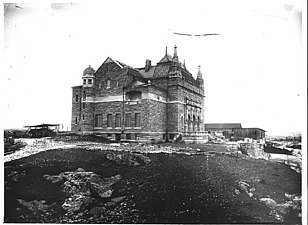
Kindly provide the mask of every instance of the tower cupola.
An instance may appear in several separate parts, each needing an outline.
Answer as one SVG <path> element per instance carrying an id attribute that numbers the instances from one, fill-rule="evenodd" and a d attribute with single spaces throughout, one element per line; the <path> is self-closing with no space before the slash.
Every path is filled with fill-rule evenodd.
<path id="1" fill-rule="evenodd" d="M 94 77 L 95 71 L 91 66 L 90 64 L 89 67 L 86 68 L 83 72 L 83 78 L 82 76 L 83 82 L 83 86 L 86 87 L 92 87 L 94 85 L 94 81 L 95 75 Z"/>

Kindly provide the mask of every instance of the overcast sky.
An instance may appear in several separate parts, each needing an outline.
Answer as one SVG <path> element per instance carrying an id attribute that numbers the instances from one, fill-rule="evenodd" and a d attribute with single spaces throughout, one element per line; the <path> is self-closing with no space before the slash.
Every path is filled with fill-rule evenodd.
<path id="1" fill-rule="evenodd" d="M 180 61 L 185 60 L 187 68 L 195 78 L 200 64 L 205 82 L 205 123 L 239 122 L 245 127 L 259 127 L 271 133 L 298 132 L 306 128 L 306 106 L 307 80 L 301 41 L 302 37 L 302 1 L 291 0 L 243 1 L 134 1 L 109 1 L 57 4 L 48 3 L 6 4 L 4 8 L 4 75 L 2 79 L 4 95 L 4 129 L 42 123 L 62 123 L 65 129 L 70 129 L 72 86 L 82 85 L 82 71 L 90 64 L 96 71 L 108 56 L 136 68 L 144 66 L 146 59 L 150 59 L 155 65 L 164 55 L 166 45 L 169 54 L 173 55 L 173 46 L 177 46 Z M 194 35 L 217 32 L 221 35 L 200 37 Z M 193 36 L 182 36 L 173 32 L 192 34 Z"/>

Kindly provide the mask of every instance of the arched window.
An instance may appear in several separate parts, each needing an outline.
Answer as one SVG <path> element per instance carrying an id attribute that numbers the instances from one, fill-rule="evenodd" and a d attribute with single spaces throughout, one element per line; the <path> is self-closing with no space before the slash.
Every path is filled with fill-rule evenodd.
<path id="1" fill-rule="evenodd" d="M 197 125 L 198 127 L 198 131 L 200 131 L 200 121 L 201 123 L 200 118 L 198 115 L 198 120 Z"/>
<path id="2" fill-rule="evenodd" d="M 108 78 L 107 83 L 107 84 L 106 88 L 109 89 L 110 87 L 110 80 Z"/>
<path id="3" fill-rule="evenodd" d="M 128 100 L 134 101 L 135 99 L 135 101 L 141 99 L 141 92 L 139 91 L 131 91 L 125 94 L 125 99 Z"/>

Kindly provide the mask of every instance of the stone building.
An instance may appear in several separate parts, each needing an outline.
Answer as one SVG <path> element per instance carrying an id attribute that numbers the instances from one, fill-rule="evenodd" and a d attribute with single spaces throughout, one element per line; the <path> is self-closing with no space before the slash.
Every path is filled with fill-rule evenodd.
<path id="1" fill-rule="evenodd" d="M 232 140 L 236 140 L 236 141 L 240 140 L 244 140 L 246 138 L 250 138 L 254 140 L 258 140 L 266 138 L 265 137 L 265 130 L 258 128 L 242 128 L 241 123 L 213 123 L 209 124 L 204 124 L 205 130 L 206 132 L 215 134 L 220 133 L 226 138 Z"/>
<path id="2" fill-rule="evenodd" d="M 80 133 L 91 133 L 100 134 L 111 139 L 120 140 L 159 141 L 181 139 L 187 142 L 206 142 L 206 136 L 204 130 L 204 83 L 200 67 L 200 65 L 196 80 L 186 68 L 184 63 L 180 63 L 177 53 L 177 49 L 175 45 L 173 56 L 169 55 L 166 48 L 165 54 L 162 58 L 156 65 L 152 65 L 150 60 L 146 60 L 144 68 L 133 68 L 109 57 L 104 62 L 96 71 L 90 66 L 84 70 L 82 78 L 84 85 L 72 87 L 72 114 L 71 127 L 73 132 Z"/>

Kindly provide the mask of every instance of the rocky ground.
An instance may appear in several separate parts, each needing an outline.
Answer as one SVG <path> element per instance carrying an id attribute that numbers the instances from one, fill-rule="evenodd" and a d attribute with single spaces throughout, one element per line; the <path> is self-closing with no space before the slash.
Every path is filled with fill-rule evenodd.
<path id="1" fill-rule="evenodd" d="M 6 158 L 5 169 L 5 207 L 4 222 L 16 223 L 167 223 L 301 223 L 301 174 L 294 171 L 287 165 L 259 159 L 249 158 L 240 154 L 231 154 L 225 146 L 219 145 L 198 146 L 172 145 L 133 145 L 103 144 L 82 142 L 75 144 L 71 148 L 53 149 L 58 145 L 53 145 L 46 151 L 33 150 L 33 155 L 29 147 L 25 156 Z"/>

